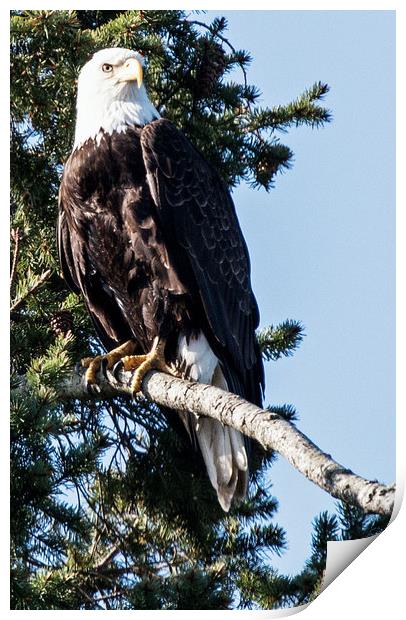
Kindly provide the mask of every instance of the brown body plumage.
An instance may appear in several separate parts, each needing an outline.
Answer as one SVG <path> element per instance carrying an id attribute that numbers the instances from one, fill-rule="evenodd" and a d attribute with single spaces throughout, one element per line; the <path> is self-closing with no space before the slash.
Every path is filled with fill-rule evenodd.
<path id="1" fill-rule="evenodd" d="M 98 142 L 90 140 L 74 151 L 65 166 L 60 192 L 59 244 L 62 267 L 65 278 L 75 292 L 84 294 L 87 306 L 103 344 L 109 349 L 133 337 L 145 353 L 156 335 L 168 338 L 168 357 L 175 358 L 178 334 L 202 330 L 218 358 L 227 365 L 226 378 L 233 374 L 234 390 L 253 402 L 259 402 L 262 369 L 254 334 L 258 321 L 258 312 L 250 284 L 248 255 L 230 196 L 216 173 L 169 121 L 160 119 L 143 128 L 131 128 L 122 133 L 104 134 Z"/>

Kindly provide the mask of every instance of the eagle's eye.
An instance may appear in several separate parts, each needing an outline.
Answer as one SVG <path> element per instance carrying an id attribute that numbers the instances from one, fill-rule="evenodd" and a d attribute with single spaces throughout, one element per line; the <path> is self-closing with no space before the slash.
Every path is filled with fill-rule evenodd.
<path id="1" fill-rule="evenodd" d="M 102 66 L 102 71 L 106 73 L 108 73 L 112 71 L 113 67 L 111 64 L 105 63 Z"/>

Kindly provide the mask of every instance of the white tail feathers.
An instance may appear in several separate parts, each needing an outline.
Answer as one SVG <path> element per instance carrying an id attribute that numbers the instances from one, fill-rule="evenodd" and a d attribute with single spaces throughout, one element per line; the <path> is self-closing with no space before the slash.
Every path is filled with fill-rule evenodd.
<path id="1" fill-rule="evenodd" d="M 207 418 L 196 420 L 196 433 L 199 445 L 204 459 L 211 483 L 216 490 L 219 502 L 223 509 L 227 512 L 230 508 L 233 498 L 242 500 L 246 493 L 248 478 L 247 458 L 242 435 L 233 429 L 223 425 L 218 421 Z M 236 492 L 238 482 L 238 493 Z"/>
<path id="2" fill-rule="evenodd" d="M 228 512 L 233 499 L 240 500 L 246 496 L 248 481 L 248 462 L 243 435 L 238 431 L 222 424 L 216 420 L 191 414 L 189 421 L 194 428 L 212 486 L 216 490 L 219 502 L 224 511 Z M 193 380 L 214 385 L 227 390 L 227 385 L 219 364 L 204 335 L 201 332 L 198 338 L 187 341 L 185 337 L 180 337 L 178 349 L 181 365 L 185 370 L 183 375 Z"/>

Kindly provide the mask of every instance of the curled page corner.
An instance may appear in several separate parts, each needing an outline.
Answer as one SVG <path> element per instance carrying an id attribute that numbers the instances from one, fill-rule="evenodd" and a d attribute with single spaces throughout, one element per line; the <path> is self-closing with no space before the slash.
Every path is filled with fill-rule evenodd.
<path id="1" fill-rule="evenodd" d="M 366 549 L 382 532 L 372 536 L 360 539 L 337 541 L 327 541 L 327 558 L 325 572 L 320 592 L 321 593 Z M 400 488 L 397 488 L 394 506 L 390 520 L 384 531 L 390 526 L 398 514 L 403 500 L 404 485 L 402 484 Z"/>
<path id="2" fill-rule="evenodd" d="M 394 504 L 393 509 L 390 520 L 387 527 L 389 527 L 396 518 L 399 512 L 403 502 L 405 490 L 405 481 L 403 476 L 398 475 L 396 479 L 396 488 Z"/>
<path id="3" fill-rule="evenodd" d="M 328 541 L 327 546 L 327 557 L 325 573 L 320 594 L 366 549 L 380 534 L 377 534 L 370 537 L 360 539 L 337 541 Z"/>

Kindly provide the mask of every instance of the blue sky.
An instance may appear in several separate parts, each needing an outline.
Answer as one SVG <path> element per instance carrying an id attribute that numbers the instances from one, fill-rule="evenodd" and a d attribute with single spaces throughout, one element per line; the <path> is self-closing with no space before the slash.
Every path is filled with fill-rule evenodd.
<path id="1" fill-rule="evenodd" d="M 253 285 L 261 312 L 261 325 L 277 324 L 287 318 L 302 320 L 307 336 L 294 357 L 266 365 L 267 403 L 292 403 L 300 413 L 299 428 L 328 453 L 360 475 L 388 483 L 395 479 L 395 13 L 385 11 L 209 11 L 198 18 L 205 21 L 224 14 L 229 22 L 228 36 L 235 47 L 250 50 L 254 59 L 247 77 L 262 91 L 261 106 L 287 103 L 316 81 L 326 81 L 332 88 L 324 103 L 333 113 L 333 122 L 319 130 L 300 128 L 280 137 L 295 153 L 294 169 L 277 178 L 276 187 L 268 194 L 241 185 L 233 194 L 251 256 Z M 300 570 L 309 551 L 312 519 L 321 511 L 335 509 L 335 501 L 279 459 L 270 474 L 274 493 L 281 503 L 276 519 L 287 531 L 289 550 L 272 564 L 289 574 Z"/>

